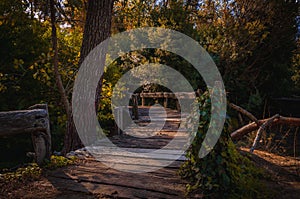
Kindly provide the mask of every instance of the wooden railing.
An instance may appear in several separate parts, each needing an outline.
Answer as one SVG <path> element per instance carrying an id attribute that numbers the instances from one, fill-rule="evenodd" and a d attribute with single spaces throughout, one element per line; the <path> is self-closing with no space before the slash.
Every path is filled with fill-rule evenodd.
<path id="1" fill-rule="evenodd" d="M 49 159 L 51 154 L 51 143 L 50 124 L 47 104 L 38 104 L 28 108 L 27 110 L 12 111 L 4 112 L 0 112 L 0 137 L 4 137 L 13 136 L 19 134 L 30 134 L 32 138 L 32 141 L 35 152 L 35 159 L 38 164 L 42 164 L 45 159 Z"/>
<path id="2" fill-rule="evenodd" d="M 145 106 L 145 99 L 147 98 L 151 98 L 155 100 L 158 99 L 162 99 L 164 100 L 163 105 L 166 109 L 167 108 L 169 103 L 170 99 L 176 100 L 176 106 L 177 110 L 180 110 L 180 106 L 178 100 L 179 99 L 190 99 L 194 98 L 195 94 L 194 92 L 180 92 L 176 93 L 166 92 L 157 92 L 153 93 L 140 93 L 139 96 L 141 99 L 141 106 Z"/>

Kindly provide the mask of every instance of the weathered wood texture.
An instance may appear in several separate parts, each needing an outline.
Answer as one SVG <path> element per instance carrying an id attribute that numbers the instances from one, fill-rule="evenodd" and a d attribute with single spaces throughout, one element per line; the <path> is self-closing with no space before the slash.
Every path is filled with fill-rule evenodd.
<path id="1" fill-rule="evenodd" d="M 53 185 L 60 188 L 62 190 L 67 190 L 79 192 L 91 193 L 96 195 L 100 194 L 104 198 L 171 198 L 169 199 L 178 198 L 184 198 L 185 184 L 176 173 L 176 169 L 162 168 L 154 172 L 148 173 L 143 173 L 135 174 L 118 171 L 107 167 L 102 163 L 90 160 L 78 165 L 67 168 L 54 171 L 48 174 L 48 178 Z M 129 167 L 133 166 L 129 164 L 125 164 Z"/>
<path id="2" fill-rule="evenodd" d="M 109 138 L 114 146 L 109 145 L 105 140 L 98 140 L 93 146 L 87 147 L 82 152 L 84 160 L 75 165 L 48 172 L 48 178 L 53 186 L 57 187 L 63 191 L 72 191 L 90 193 L 101 196 L 98 198 L 184 198 L 185 184 L 187 183 L 181 179 L 177 172 L 179 168 L 185 159 L 184 151 L 179 148 L 175 149 L 163 148 L 176 137 L 177 138 L 188 136 L 186 129 L 179 129 L 177 120 L 181 119 L 182 115 L 175 110 L 166 109 L 167 113 L 167 118 L 164 126 L 150 137 L 144 138 L 135 137 L 130 135 L 147 134 L 148 129 L 141 129 L 135 126 L 130 126 L 124 130 L 123 135 L 114 136 Z M 149 108 L 144 107 L 139 109 L 139 120 L 135 122 L 140 126 L 148 126 Z M 84 155 L 86 149 L 90 151 L 92 147 L 94 152 L 94 157 Z M 160 164 L 171 160 L 172 163 L 164 167 Z M 131 173 L 130 171 L 148 171 L 153 170 L 150 172 Z M 115 151 L 116 147 L 122 148 L 122 151 Z M 97 156 L 102 158 L 101 162 L 95 159 Z M 133 152 L 136 154 L 127 154 L 125 151 Z M 160 121 L 156 121 L 157 125 L 160 125 Z"/>
<path id="3" fill-rule="evenodd" d="M 51 154 L 51 143 L 50 124 L 48 112 L 48 108 L 46 104 L 38 104 L 31 107 L 27 110 L 12 111 L 4 112 L 0 112 L 0 137 L 9 136 L 13 136 L 18 134 L 22 134 L 26 133 L 31 134 L 33 144 L 35 152 L 35 159 L 38 164 L 42 164 L 43 160 L 49 158 Z"/>

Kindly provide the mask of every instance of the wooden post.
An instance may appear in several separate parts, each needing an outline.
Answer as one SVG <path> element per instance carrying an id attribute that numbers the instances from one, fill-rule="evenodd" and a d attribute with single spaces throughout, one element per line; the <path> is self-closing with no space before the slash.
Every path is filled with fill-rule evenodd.
<path id="1" fill-rule="evenodd" d="M 33 144 L 35 152 L 35 160 L 39 165 L 43 163 L 44 159 L 49 159 L 51 154 L 51 143 L 50 124 L 48 112 L 48 108 L 46 104 L 39 104 L 31 107 L 27 110 L 14 111 L 4 112 L 0 112 L 0 136 L 11 136 L 19 134 L 30 133 L 32 137 Z"/>
<path id="2" fill-rule="evenodd" d="M 164 99 L 164 108 L 167 108 L 168 106 L 168 93 L 164 92 L 166 93 L 163 93 Z"/>
<path id="3" fill-rule="evenodd" d="M 123 128 L 123 107 L 116 107 L 115 109 L 115 113 L 116 119 L 115 117 L 116 122 L 115 124 L 117 128 L 117 131 L 118 135 L 122 135 L 123 133 L 121 128 Z"/>
<path id="4" fill-rule="evenodd" d="M 137 94 L 133 94 L 132 97 L 133 103 L 132 112 L 135 120 L 138 120 L 139 119 L 138 112 L 138 95 Z"/>
<path id="5" fill-rule="evenodd" d="M 145 105 L 145 100 L 144 96 L 140 97 L 142 98 L 142 107 L 146 106 Z"/>
<path id="6" fill-rule="evenodd" d="M 164 108 L 167 108 L 168 104 L 168 98 L 166 96 L 164 99 Z"/>
<path id="7" fill-rule="evenodd" d="M 181 112 L 179 111 L 181 111 L 180 103 L 179 102 L 180 97 L 181 99 L 181 94 L 180 93 L 176 93 L 176 95 L 174 92 L 174 98 L 176 101 L 176 107 L 177 111 Z"/>

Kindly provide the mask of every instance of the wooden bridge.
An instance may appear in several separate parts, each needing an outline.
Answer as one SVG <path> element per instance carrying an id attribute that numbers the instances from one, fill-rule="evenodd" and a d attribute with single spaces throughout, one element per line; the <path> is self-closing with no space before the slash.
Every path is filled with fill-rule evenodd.
<path id="1" fill-rule="evenodd" d="M 104 198 L 184 198 L 185 182 L 181 180 L 177 173 L 179 168 L 185 159 L 184 151 L 179 148 L 170 148 L 166 147 L 171 140 L 175 138 L 181 138 L 184 140 L 187 136 L 185 129 L 179 128 L 179 123 L 185 119 L 178 111 L 167 108 L 165 114 L 167 114 L 167 120 L 159 117 L 162 113 L 158 110 L 153 112 L 158 116 L 153 122 L 160 126 L 163 121 L 163 127 L 153 132 L 150 137 L 144 138 L 138 137 L 148 132 L 139 127 L 148 125 L 151 118 L 149 118 L 149 107 L 143 107 L 138 109 L 139 117 L 140 118 L 137 122 L 137 126 L 130 126 L 124 130 L 123 134 L 117 135 L 110 138 L 110 141 L 124 151 L 118 152 L 110 146 L 106 146 L 107 142 L 100 140 L 94 147 L 100 150 L 98 155 L 94 157 L 88 155 L 87 151 L 84 149 L 76 151 L 76 154 L 82 158 L 81 163 L 57 170 L 49 173 L 48 178 L 52 185 L 61 190 L 91 193 Z M 101 162 L 96 160 L 101 155 Z M 164 167 L 162 166 L 171 161 L 172 162 Z M 124 153 L 129 151 L 133 154 Z"/>

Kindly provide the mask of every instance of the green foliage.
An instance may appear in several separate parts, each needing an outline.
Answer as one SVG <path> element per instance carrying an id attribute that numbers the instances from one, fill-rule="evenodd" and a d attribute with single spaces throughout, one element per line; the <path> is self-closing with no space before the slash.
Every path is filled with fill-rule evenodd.
<path id="1" fill-rule="evenodd" d="M 33 64 L 29 66 L 29 68 L 32 74 L 32 78 L 44 86 L 40 86 L 40 92 L 44 94 L 43 98 L 43 102 L 47 102 L 48 104 L 50 114 L 51 126 L 53 130 L 54 138 L 56 140 L 55 145 L 55 150 L 60 150 L 62 146 L 61 142 L 65 129 L 67 117 L 64 109 L 61 103 L 61 98 L 57 89 L 56 84 L 52 61 L 53 51 L 50 46 L 45 53 L 42 53 L 38 56 Z M 58 68 L 67 94 L 71 100 L 72 87 L 74 83 L 75 77 L 79 67 L 78 64 L 79 58 L 80 46 L 82 38 L 82 33 L 80 27 L 62 28 L 58 28 L 59 56 Z M 49 28 L 44 32 L 43 37 L 50 40 L 51 34 L 51 30 L 49 22 L 45 21 L 43 24 Z"/>
<path id="2" fill-rule="evenodd" d="M 43 21 L 31 16 L 25 4 L 20 1 L 6 1 L 1 1 L 0 18 L 0 55 L 2 58 L 0 61 L 0 110 L 8 110 L 25 109 L 34 104 L 39 103 L 48 103 L 49 111 L 50 115 L 53 150 L 59 151 L 62 147 L 63 134 L 65 130 L 66 122 L 66 115 L 61 103 L 61 99 L 56 86 L 52 62 L 53 51 L 51 47 L 51 27 L 49 22 L 46 17 Z M 70 97 L 71 95 L 73 84 L 78 67 L 79 54 L 82 37 L 82 30 L 80 26 L 72 27 L 62 27 L 58 26 L 59 54 L 59 70 L 62 76 L 63 82 Z M 22 162 L 26 161 L 26 151 L 32 151 L 32 145 L 28 139 L 24 139 L 17 137 L 3 140 L 5 144 L 0 146 L 7 147 L 4 151 L 8 150 L 12 154 L 19 154 L 10 156 L 1 153 L 1 158 L 5 161 L 14 157 L 18 157 Z M 17 164 L 15 160 L 8 160 Z M 19 153 L 14 152 L 14 150 L 19 151 Z"/>
<path id="3" fill-rule="evenodd" d="M 98 119 L 102 129 L 104 130 L 104 133 L 108 135 L 114 131 L 114 116 L 113 118 L 111 103 L 112 105 L 111 99 L 113 92 L 114 87 L 115 85 L 121 77 L 123 73 L 122 68 L 116 65 L 116 63 L 112 63 L 112 64 L 104 69 L 104 73 L 103 78 L 101 96 L 100 101 L 98 109 Z M 115 89 L 114 92 L 118 92 Z"/>
<path id="4" fill-rule="evenodd" d="M 58 168 L 64 167 L 75 163 L 76 157 L 74 156 L 69 157 L 71 158 L 67 158 L 63 156 L 57 156 L 53 155 L 50 157 L 50 161 L 44 166 L 46 169 L 53 169 L 51 170 Z"/>
<path id="5" fill-rule="evenodd" d="M 198 16 L 195 21 L 198 34 L 198 40 L 204 47 L 209 52 L 218 56 L 219 60 L 217 64 L 221 73 L 231 100 L 238 104 L 247 104 L 252 93 L 257 90 L 266 97 L 288 95 L 293 91 L 293 85 L 290 79 L 292 74 L 289 71 L 291 67 L 291 60 L 293 49 L 295 48 L 296 24 L 295 20 L 297 12 L 297 3 L 294 1 L 279 1 L 275 0 L 260 2 L 262 1 L 252 1 L 242 0 L 228 1 L 218 0 L 216 1 L 205 1 L 200 7 L 193 12 L 195 16 Z"/>
<path id="6" fill-rule="evenodd" d="M 15 172 L 7 172 L 2 174 L 0 174 L 0 184 L 3 183 L 8 183 L 14 181 L 19 181 L 34 180 L 39 179 L 42 173 L 42 169 L 35 163 L 32 163 L 25 167 L 18 168 Z M 5 170 L 3 171 L 5 172 Z"/>
<path id="7" fill-rule="evenodd" d="M 190 19 L 192 14 L 191 11 L 184 1 L 179 0 L 177 1 L 169 1 L 164 3 L 168 5 L 163 5 L 163 2 L 157 1 L 126 1 L 120 0 L 115 2 L 113 21 L 113 32 L 119 32 L 133 28 L 146 27 L 161 27 L 176 30 L 194 38 L 197 36 L 197 31 L 194 27 L 194 22 Z M 201 81 L 201 76 L 191 64 L 178 55 L 159 49 L 145 49 L 137 51 L 131 52 L 121 58 L 117 63 L 126 70 L 136 67 L 142 64 L 153 63 L 160 63 L 171 67 L 180 72 L 191 84 L 195 90 L 200 86 L 205 85 Z M 144 88 L 146 92 L 151 90 L 154 91 L 163 88 L 152 85 L 145 85 Z M 168 39 L 165 39 L 161 45 L 168 45 Z M 151 42 L 151 35 L 149 35 L 149 42 Z M 144 74 L 146 77 L 152 74 Z"/>
<path id="8" fill-rule="evenodd" d="M 49 162 L 45 164 L 42 168 L 35 163 L 30 163 L 25 167 L 21 167 L 14 171 L 6 172 L 8 171 L 7 169 L 3 169 L 0 175 L 0 184 L 3 183 L 8 183 L 16 181 L 21 182 L 19 181 L 35 180 L 39 179 L 41 176 L 44 169 L 55 169 L 67 166 L 75 163 L 76 157 L 74 156 L 68 158 L 61 156 L 56 156 L 52 155 Z"/>
<path id="9" fill-rule="evenodd" d="M 209 126 L 211 109 L 209 93 L 205 92 L 198 100 L 195 106 L 199 106 L 200 112 L 200 118 L 198 130 L 194 140 L 186 156 L 188 159 L 181 168 L 180 173 L 182 177 L 188 180 L 187 192 L 198 191 L 204 194 L 206 198 L 267 198 L 269 193 L 264 193 L 263 187 L 259 180 L 264 174 L 261 170 L 255 167 L 247 158 L 242 156 L 237 150 L 230 138 L 229 132 L 227 131 L 228 127 L 228 121 L 225 125 L 225 127 L 215 147 L 208 155 L 201 159 L 198 156 L 201 145 L 204 139 Z"/>
<path id="10" fill-rule="evenodd" d="M 42 36 L 45 30 L 45 26 L 41 22 L 36 19 L 32 19 L 29 14 L 25 12 L 26 8 L 22 3 L 22 1 L 1 1 L 0 18 L 0 58 L 1 56 L 0 65 L 0 110 L 22 109 L 40 101 L 41 99 L 39 89 L 42 85 L 32 78 L 32 73 L 28 68 L 35 60 L 38 55 L 45 51 L 48 47 L 47 41 Z"/>
<path id="11" fill-rule="evenodd" d="M 296 24 L 297 5 L 296 1 L 280 1 L 274 0 L 262 2 L 257 0 L 249 2 L 248 0 L 241 0 L 229 1 L 225 0 L 207 1 L 184 1 L 180 0 L 170 1 L 131 1 L 117 0 L 114 9 L 113 28 L 113 32 L 118 32 L 134 28 L 151 26 L 169 28 L 176 30 L 190 36 L 199 42 L 213 57 L 221 73 L 225 83 L 229 98 L 237 104 L 249 106 L 257 112 L 262 108 L 258 98 L 253 101 L 253 97 L 257 97 L 255 92 L 259 91 L 262 102 L 264 97 L 269 97 L 287 95 L 298 92 L 293 87 L 293 83 L 291 79 L 293 73 L 293 80 L 297 83 L 298 72 L 297 65 L 292 70 L 292 53 L 295 48 Z M 136 61 L 136 58 L 142 58 L 140 62 L 144 62 L 145 57 L 152 57 L 147 61 L 151 62 L 167 64 L 182 73 L 191 83 L 193 87 L 203 86 L 203 83 L 199 83 L 200 76 L 188 67 L 187 63 L 168 52 L 162 52 L 160 49 L 150 53 L 146 50 L 137 53 L 141 56 L 132 55 L 128 55 L 129 59 Z M 127 65 L 134 66 L 136 63 L 129 62 Z"/>

